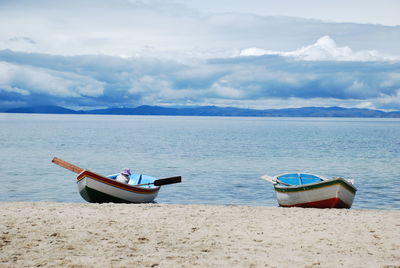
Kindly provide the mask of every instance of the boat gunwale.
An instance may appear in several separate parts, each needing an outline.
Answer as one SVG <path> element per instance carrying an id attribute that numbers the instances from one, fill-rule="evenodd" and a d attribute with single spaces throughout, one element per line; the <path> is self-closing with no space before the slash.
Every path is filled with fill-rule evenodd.
<path id="1" fill-rule="evenodd" d="M 86 177 L 94 180 L 122 190 L 124 190 L 135 193 L 144 194 L 152 194 L 158 192 L 160 188 L 160 186 L 156 186 L 151 188 L 144 188 L 140 186 L 136 186 L 123 183 L 97 174 L 88 170 L 83 170 L 77 177 L 77 183 L 79 183 L 86 178 Z"/>
<path id="2" fill-rule="evenodd" d="M 327 179 L 317 182 L 307 184 L 299 185 L 282 186 L 278 185 L 274 185 L 275 190 L 279 192 L 299 192 L 313 190 L 333 186 L 337 184 L 341 185 L 348 190 L 354 194 L 357 190 L 351 183 L 342 178 L 333 178 L 331 179 Z M 313 175 L 315 174 L 311 174 L 309 175 Z M 277 178 L 278 176 L 274 177 Z"/>

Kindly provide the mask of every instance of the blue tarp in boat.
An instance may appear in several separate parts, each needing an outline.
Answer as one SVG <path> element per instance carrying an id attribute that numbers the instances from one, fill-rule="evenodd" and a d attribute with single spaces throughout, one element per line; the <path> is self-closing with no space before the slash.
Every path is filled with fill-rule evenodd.
<path id="1" fill-rule="evenodd" d="M 278 176 L 277 179 L 282 182 L 286 184 L 295 185 L 301 185 L 313 183 L 317 182 L 322 181 L 322 179 L 316 175 L 299 173 L 292 173 L 290 174 L 286 174 Z"/>

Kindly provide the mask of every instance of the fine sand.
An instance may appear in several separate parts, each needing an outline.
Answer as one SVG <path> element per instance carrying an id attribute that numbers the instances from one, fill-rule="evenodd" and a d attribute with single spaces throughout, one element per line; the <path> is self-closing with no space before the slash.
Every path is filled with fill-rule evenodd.
<path id="1" fill-rule="evenodd" d="M 0 267 L 384 267 L 389 268 L 400 267 L 400 210 L 387 211 L 383 210 L 356 210 L 284 208 L 232 206 L 144 204 L 80 204 L 58 203 L 14 203 L 2 202 L 0 206 Z"/>

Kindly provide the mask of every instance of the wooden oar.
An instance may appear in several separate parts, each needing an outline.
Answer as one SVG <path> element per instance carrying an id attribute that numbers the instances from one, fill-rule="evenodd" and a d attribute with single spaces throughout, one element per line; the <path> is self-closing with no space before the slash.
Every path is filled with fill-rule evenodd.
<path id="1" fill-rule="evenodd" d="M 177 177 L 173 177 L 161 179 L 155 180 L 154 182 L 150 183 L 141 184 L 133 185 L 134 186 L 141 186 L 154 184 L 156 186 L 160 186 L 168 184 L 179 183 L 181 182 L 181 176 L 175 176 Z"/>
<path id="2" fill-rule="evenodd" d="M 52 162 L 71 171 L 79 174 L 80 173 L 83 171 L 84 171 L 84 169 L 72 164 L 61 159 L 56 157 L 55 156 L 52 160 Z"/>
<path id="3" fill-rule="evenodd" d="M 277 184 L 281 184 L 287 186 L 291 186 L 291 185 L 280 181 L 280 180 L 277 179 L 266 175 L 262 175 L 264 176 L 261 176 L 261 178 L 274 184 L 279 183 Z"/>

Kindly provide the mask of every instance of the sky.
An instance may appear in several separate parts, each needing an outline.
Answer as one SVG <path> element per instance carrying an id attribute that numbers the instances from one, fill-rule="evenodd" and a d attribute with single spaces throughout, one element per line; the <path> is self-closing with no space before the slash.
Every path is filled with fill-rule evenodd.
<path id="1" fill-rule="evenodd" d="M 376 109 L 388 111 L 400 109 L 400 15 L 400 1 L 394 0 L 323 0 L 249 0 L 245 1 L 229 0 L 163 0 L 87 0 L 83 1 L 37 0 L 0 0 L 0 111 L 17 107 L 45 105 L 57 105 L 74 109 L 93 109 L 109 107 L 135 107 L 141 105 L 156 105 L 170 107 L 209 105 L 262 109 L 316 106 L 320 107 L 337 106 Z"/>

